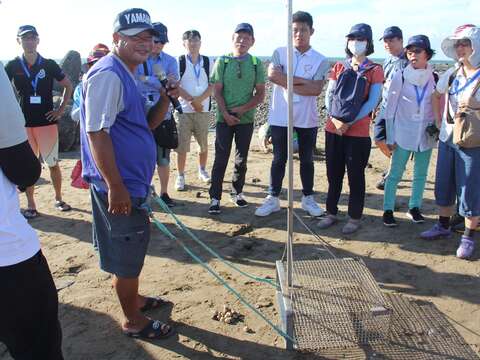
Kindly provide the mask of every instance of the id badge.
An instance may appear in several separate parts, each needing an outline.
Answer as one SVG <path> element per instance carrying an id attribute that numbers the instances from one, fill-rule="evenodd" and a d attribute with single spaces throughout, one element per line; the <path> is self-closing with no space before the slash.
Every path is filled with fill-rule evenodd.
<path id="1" fill-rule="evenodd" d="M 301 100 L 299 95 L 295 94 L 293 94 L 293 102 L 296 103 L 300 102 L 300 100 Z"/>
<path id="2" fill-rule="evenodd" d="M 41 104 L 41 96 L 30 96 L 30 104 Z"/>
<path id="3" fill-rule="evenodd" d="M 412 118 L 413 121 L 418 122 L 419 122 L 423 120 L 423 116 L 422 118 L 421 114 L 415 113 Z"/>

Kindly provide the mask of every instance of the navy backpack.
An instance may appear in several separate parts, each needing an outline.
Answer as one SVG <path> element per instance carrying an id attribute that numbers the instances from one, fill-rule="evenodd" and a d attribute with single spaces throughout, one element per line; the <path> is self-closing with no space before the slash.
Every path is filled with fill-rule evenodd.
<path id="1" fill-rule="evenodd" d="M 335 118 L 343 122 L 348 123 L 352 122 L 358 114 L 365 100 L 365 92 L 367 85 L 367 79 L 365 75 L 366 72 L 379 65 L 377 64 L 371 64 L 356 71 L 351 66 L 350 62 L 347 59 L 344 64 L 345 69 L 338 77 L 335 89 L 332 97 L 330 109 L 330 115 Z"/>

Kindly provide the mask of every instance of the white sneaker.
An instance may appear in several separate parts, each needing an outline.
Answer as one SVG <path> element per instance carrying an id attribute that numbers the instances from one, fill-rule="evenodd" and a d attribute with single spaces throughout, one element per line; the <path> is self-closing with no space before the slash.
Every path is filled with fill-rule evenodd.
<path id="1" fill-rule="evenodd" d="M 204 169 L 199 169 L 198 176 L 200 180 L 207 184 L 211 182 L 210 176 L 209 176 L 208 172 Z"/>
<path id="2" fill-rule="evenodd" d="M 264 217 L 281 210 L 280 205 L 279 198 L 271 195 L 268 195 L 265 199 L 262 205 L 256 209 L 255 214 L 257 216 Z"/>
<path id="3" fill-rule="evenodd" d="M 185 189 L 185 179 L 184 175 L 178 175 L 176 179 L 175 185 L 175 189 L 178 191 L 184 191 Z"/>
<path id="4" fill-rule="evenodd" d="M 325 211 L 315 202 L 313 195 L 309 195 L 307 196 L 302 196 L 301 206 L 303 210 L 307 212 L 313 217 L 318 217 L 322 215 Z"/>

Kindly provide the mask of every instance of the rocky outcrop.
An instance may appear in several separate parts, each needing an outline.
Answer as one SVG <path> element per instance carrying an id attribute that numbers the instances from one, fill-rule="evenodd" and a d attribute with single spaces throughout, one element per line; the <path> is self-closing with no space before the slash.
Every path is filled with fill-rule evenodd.
<path id="1" fill-rule="evenodd" d="M 73 50 L 69 50 L 59 64 L 63 71 L 72 83 L 74 88 L 79 83 L 82 63 L 81 62 L 81 57 L 79 52 Z M 54 87 L 54 91 L 59 92 L 63 91 L 63 89 L 56 81 Z"/>

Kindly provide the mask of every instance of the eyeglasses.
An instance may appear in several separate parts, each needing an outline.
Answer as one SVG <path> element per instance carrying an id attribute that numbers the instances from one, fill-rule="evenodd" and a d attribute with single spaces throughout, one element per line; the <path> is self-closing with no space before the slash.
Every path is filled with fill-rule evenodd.
<path id="1" fill-rule="evenodd" d="M 463 40 L 459 40 L 455 42 L 454 47 L 454 48 L 463 47 L 471 47 L 471 41 L 469 39 L 465 39 Z"/>
<path id="2" fill-rule="evenodd" d="M 423 52 L 425 50 L 421 48 L 408 48 L 407 51 L 407 53 L 412 54 L 419 54 Z"/>

